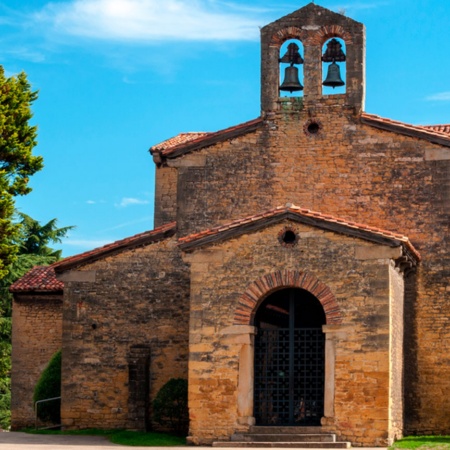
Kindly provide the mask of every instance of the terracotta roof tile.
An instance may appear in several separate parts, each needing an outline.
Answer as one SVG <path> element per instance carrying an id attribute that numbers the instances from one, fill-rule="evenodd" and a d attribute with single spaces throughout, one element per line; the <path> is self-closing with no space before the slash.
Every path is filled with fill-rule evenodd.
<path id="1" fill-rule="evenodd" d="M 175 147 L 179 145 L 182 145 L 197 139 L 201 138 L 210 134 L 212 134 L 208 132 L 184 132 L 186 133 L 181 133 L 160 143 L 153 146 L 152 148 L 156 151 L 161 151 Z"/>
<path id="2" fill-rule="evenodd" d="M 53 264 L 53 266 L 58 273 L 80 265 L 92 262 L 110 254 L 123 250 L 140 246 L 146 245 L 150 243 L 159 241 L 173 235 L 176 229 L 176 222 L 172 222 L 154 229 L 138 234 L 86 252 L 66 258 L 58 262 Z"/>
<path id="3" fill-rule="evenodd" d="M 419 125 L 413 125 L 367 113 L 361 113 L 361 120 L 362 122 L 379 128 L 419 138 L 428 140 L 432 142 L 448 146 L 450 146 L 450 133 L 448 130 L 449 125 L 435 125 L 437 126 L 429 125 L 425 126 Z"/>
<path id="4" fill-rule="evenodd" d="M 164 158 L 175 158 L 181 155 L 230 139 L 240 136 L 253 131 L 263 124 L 263 119 L 260 117 L 216 132 L 192 133 L 192 137 L 189 133 L 183 133 L 159 144 L 151 147 L 150 151 L 156 163 L 160 163 Z"/>
<path id="5" fill-rule="evenodd" d="M 404 244 L 419 261 L 421 256 L 412 245 L 407 237 L 403 235 L 367 225 L 353 222 L 340 218 L 302 208 L 289 203 L 285 206 L 280 206 L 270 210 L 225 224 L 184 237 L 179 239 L 179 244 L 181 248 L 186 250 L 193 246 L 188 244 L 198 243 L 198 245 L 202 245 L 204 239 L 213 236 L 219 236 L 228 232 L 238 227 L 245 227 L 245 225 L 259 221 L 263 222 L 268 219 L 283 215 L 287 216 L 290 212 L 300 218 L 313 219 L 317 222 L 324 224 L 338 223 L 340 227 L 344 227 L 351 234 L 352 230 L 365 232 L 374 237 L 385 238 L 394 241 L 399 245 Z"/>
<path id="6" fill-rule="evenodd" d="M 16 293 L 28 291 L 29 292 L 49 292 L 62 291 L 64 287 L 64 283 L 56 279 L 54 268 L 53 266 L 36 266 L 29 271 L 21 278 L 11 285 L 10 292 Z"/>
<path id="7" fill-rule="evenodd" d="M 431 130 L 439 132 L 449 134 L 450 136 L 450 124 L 445 124 L 441 125 L 424 125 L 423 127 Z"/>

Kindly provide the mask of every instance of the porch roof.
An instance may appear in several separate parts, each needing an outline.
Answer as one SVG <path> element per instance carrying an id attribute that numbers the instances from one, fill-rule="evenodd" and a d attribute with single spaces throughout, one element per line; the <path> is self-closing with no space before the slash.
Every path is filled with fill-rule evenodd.
<path id="1" fill-rule="evenodd" d="M 223 240 L 233 238 L 257 230 L 286 219 L 323 229 L 392 247 L 402 246 L 405 252 L 416 262 L 420 261 L 420 255 L 406 236 L 364 224 L 354 222 L 302 208 L 289 203 L 284 206 L 280 206 L 267 211 L 240 219 L 180 238 L 179 245 L 182 250 L 188 252 L 203 246 L 212 244 Z"/>

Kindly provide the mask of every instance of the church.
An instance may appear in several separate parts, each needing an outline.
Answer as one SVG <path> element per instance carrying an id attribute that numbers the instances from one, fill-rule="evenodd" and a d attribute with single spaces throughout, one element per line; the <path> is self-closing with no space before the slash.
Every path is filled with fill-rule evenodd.
<path id="1" fill-rule="evenodd" d="M 152 402 L 160 388 L 171 378 L 188 379 L 189 443 L 199 445 L 233 446 L 242 441 L 278 440 L 278 444 L 301 437 L 360 446 L 385 446 L 406 434 L 450 434 L 450 125 L 412 125 L 365 112 L 365 25 L 312 3 L 261 28 L 261 116 L 217 132 L 180 134 L 150 148 L 156 171 L 154 229 L 31 271 L 13 285 L 12 428 L 34 425 L 32 394 L 36 382 L 52 355 L 62 348 L 61 420 L 64 428 L 122 428 L 145 430 L 152 427 Z"/>

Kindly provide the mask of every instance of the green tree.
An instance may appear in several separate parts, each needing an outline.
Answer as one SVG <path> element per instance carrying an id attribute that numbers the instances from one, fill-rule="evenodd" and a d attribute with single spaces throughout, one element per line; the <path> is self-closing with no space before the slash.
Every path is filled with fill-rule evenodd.
<path id="1" fill-rule="evenodd" d="M 57 220 L 53 219 L 43 225 L 26 214 L 20 213 L 16 217 L 20 219 L 13 224 L 18 229 L 11 241 L 18 251 L 14 261 L 7 268 L 7 275 L 0 279 L 0 426 L 6 429 L 9 425 L 10 417 L 10 375 L 11 363 L 10 359 L 11 351 L 11 319 L 12 297 L 9 291 L 10 285 L 20 278 L 33 267 L 39 265 L 47 265 L 57 261 L 61 258 L 61 250 L 55 250 L 48 245 L 60 242 L 73 227 L 69 226 L 60 228 L 57 227 Z"/>
<path id="2" fill-rule="evenodd" d="M 188 431 L 188 425 L 189 421 L 188 412 L 188 380 L 179 378 L 172 378 L 161 388 L 153 402 L 153 414 L 154 420 L 165 428 L 180 435 L 186 435 Z"/>
<path id="3" fill-rule="evenodd" d="M 49 363 L 42 373 L 35 387 L 33 399 L 33 402 L 62 396 L 61 395 L 61 349 L 52 356 Z M 37 410 L 38 416 L 42 421 L 49 421 L 55 424 L 60 424 L 60 400 L 55 400 L 50 402 L 40 404 Z"/>
<path id="4" fill-rule="evenodd" d="M 37 127 L 29 124 L 30 119 L 32 118 L 31 105 L 37 98 L 37 92 L 32 91 L 26 76 L 23 72 L 16 76 L 6 77 L 3 69 L 0 65 L 0 215 L 0 279 L 6 276 L 9 271 L 9 267 L 14 260 L 17 249 L 13 242 L 17 235 L 20 225 L 14 221 L 15 196 L 28 194 L 31 190 L 28 184 L 30 176 L 42 169 L 43 165 L 42 157 L 33 155 L 32 151 L 36 144 Z"/>

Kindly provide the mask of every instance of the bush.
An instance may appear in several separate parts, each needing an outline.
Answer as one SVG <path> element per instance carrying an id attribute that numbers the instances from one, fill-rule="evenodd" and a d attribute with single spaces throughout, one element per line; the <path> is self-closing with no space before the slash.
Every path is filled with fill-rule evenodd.
<path id="1" fill-rule="evenodd" d="M 49 363 L 42 373 L 35 387 L 33 399 L 33 402 L 50 398 L 60 397 L 61 393 L 61 351 L 59 351 L 53 355 L 49 362 Z M 60 401 L 56 400 L 37 405 L 38 407 L 38 418 L 45 422 L 49 421 L 55 424 L 59 424 L 61 420 L 60 417 Z"/>
<path id="2" fill-rule="evenodd" d="M 154 420 L 165 428 L 177 434 L 186 436 L 188 430 L 188 425 L 189 421 L 188 414 L 188 385 L 187 380 L 179 378 L 172 378 L 161 388 L 153 402 L 153 406 Z"/>

